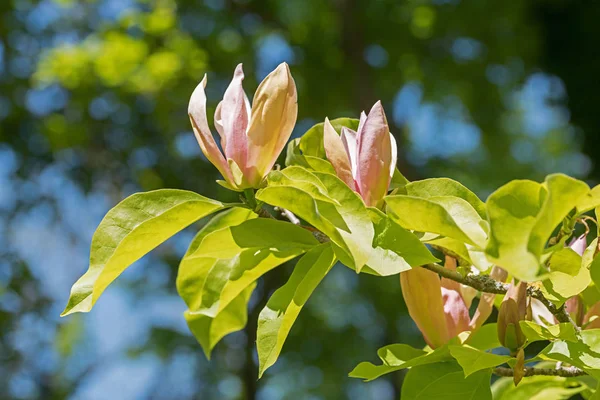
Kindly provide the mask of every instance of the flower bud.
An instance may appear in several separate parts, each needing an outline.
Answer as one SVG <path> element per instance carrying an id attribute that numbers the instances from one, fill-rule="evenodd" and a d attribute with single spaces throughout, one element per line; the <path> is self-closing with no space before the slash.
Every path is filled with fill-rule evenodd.
<path id="1" fill-rule="evenodd" d="M 207 123 L 205 86 L 207 81 L 206 75 L 193 93 L 189 103 L 188 112 L 195 136 L 205 156 L 221 173 L 230 187 L 237 190 L 259 187 L 263 179 L 270 171 L 290 136 L 297 118 L 297 100 L 295 84 L 286 63 L 282 63 L 264 79 L 256 91 L 251 107 L 242 87 L 244 76 L 241 63 L 237 67 L 232 80 L 215 112 L 215 126 L 220 136 L 222 151 L 217 146 Z"/>
<path id="2" fill-rule="evenodd" d="M 384 110 L 379 100 L 372 108 L 368 115 L 362 112 L 357 132 L 343 126 L 340 136 L 337 134 L 330 122 L 326 118 L 324 129 L 324 147 L 328 159 L 332 164 L 338 177 L 361 196 L 367 206 L 376 206 L 387 193 L 396 164 L 397 154 L 396 142 L 390 132 Z"/>
<path id="3" fill-rule="evenodd" d="M 462 332 L 469 329 L 469 318 L 468 309 L 462 297 L 458 291 L 442 287 L 441 281 L 437 274 L 424 268 L 417 267 L 400 274 L 402 293 L 410 315 L 423 335 L 426 342 L 431 348 L 436 348 L 445 344 Z"/>
<path id="4" fill-rule="evenodd" d="M 525 344 L 526 339 L 521 329 L 519 322 L 525 320 L 527 312 L 527 284 L 524 282 L 520 282 L 517 285 L 511 284 L 500 307 L 497 322 L 498 337 L 501 344 L 512 351 L 516 351 Z"/>

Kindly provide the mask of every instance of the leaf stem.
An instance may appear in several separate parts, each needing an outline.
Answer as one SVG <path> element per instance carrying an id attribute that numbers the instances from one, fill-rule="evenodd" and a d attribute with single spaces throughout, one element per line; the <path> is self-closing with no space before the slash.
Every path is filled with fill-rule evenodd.
<path id="1" fill-rule="evenodd" d="M 588 375 L 585 371 L 579 368 L 570 366 L 572 367 L 549 368 L 545 368 L 525 367 L 525 371 L 524 376 L 526 377 L 543 375 L 544 376 L 550 376 L 573 377 Z M 498 367 L 493 369 L 493 374 L 504 377 L 514 377 L 514 370 L 510 368 L 502 367 Z"/>

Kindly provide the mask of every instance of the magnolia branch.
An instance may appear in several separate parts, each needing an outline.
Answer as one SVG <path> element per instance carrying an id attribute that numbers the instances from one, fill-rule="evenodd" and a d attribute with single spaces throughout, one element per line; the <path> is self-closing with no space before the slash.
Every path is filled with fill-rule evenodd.
<path id="1" fill-rule="evenodd" d="M 437 273 L 443 277 L 471 287 L 483 292 L 497 294 L 504 294 L 508 291 L 509 285 L 495 280 L 487 275 L 468 274 L 464 275 L 456 271 L 450 270 L 442 266 L 435 264 L 427 264 L 422 267 Z M 547 299 L 539 288 L 530 285 L 527 290 L 529 296 L 538 300 L 543 303 L 546 308 L 554 315 L 559 322 L 573 323 L 576 329 L 580 329 L 574 324 L 564 306 L 557 307 L 556 305 Z"/>
<path id="2" fill-rule="evenodd" d="M 550 376 L 573 377 L 588 375 L 585 371 L 576 367 L 545 368 L 525 367 L 524 372 L 524 376 L 526 377 L 543 375 L 544 376 Z M 502 367 L 498 367 L 493 369 L 493 374 L 504 377 L 514 377 L 514 370 L 510 368 Z"/>

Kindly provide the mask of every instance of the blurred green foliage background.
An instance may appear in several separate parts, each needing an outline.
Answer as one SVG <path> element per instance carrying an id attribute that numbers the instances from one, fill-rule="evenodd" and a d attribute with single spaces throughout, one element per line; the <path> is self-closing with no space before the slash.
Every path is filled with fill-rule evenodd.
<path id="1" fill-rule="evenodd" d="M 381 98 L 399 146 L 399 168 L 410 180 L 445 175 L 461 181 L 484 198 L 499 185 L 516 178 L 542 179 L 548 173 L 561 171 L 595 184 L 600 180 L 597 98 L 600 91 L 598 49 L 600 2 L 545 0 L 506 2 L 487 0 L 203 0 L 3 0 L 0 4 L 0 399 L 398 399 L 403 373 L 366 384 L 346 376 L 359 361 L 375 358 L 375 349 L 397 341 L 423 346 L 422 338 L 405 311 L 397 277 L 375 278 L 337 267 L 317 290 L 295 325 L 277 364 L 258 382 L 254 345 L 257 315 L 271 292 L 284 283 L 293 265 L 276 269 L 261 281 L 252 301 L 248 329 L 231 335 L 218 345 L 209 363 L 187 330 L 183 317 L 184 303 L 174 294 L 177 263 L 200 224 L 180 234 L 134 265 L 107 291 L 92 313 L 59 319 L 72 283 L 86 270 L 91 234 L 107 210 L 131 192 L 167 187 L 192 190 L 223 201 L 234 201 L 236 196 L 217 185 L 218 173 L 200 153 L 185 111 L 191 91 L 207 72 L 210 119 L 239 61 L 245 64 L 247 93 L 251 95 L 260 80 L 280 62 L 287 61 L 298 86 L 299 114 L 295 137 L 326 117 L 355 116 Z"/>

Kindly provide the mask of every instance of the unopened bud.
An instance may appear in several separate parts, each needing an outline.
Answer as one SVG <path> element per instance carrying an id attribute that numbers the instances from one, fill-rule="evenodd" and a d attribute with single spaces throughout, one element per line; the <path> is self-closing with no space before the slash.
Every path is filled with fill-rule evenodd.
<path id="1" fill-rule="evenodd" d="M 527 298 L 526 294 L 527 287 L 525 282 L 521 282 L 517 285 L 511 284 L 500 307 L 497 324 L 498 336 L 500 343 L 512 351 L 516 351 L 525 344 L 526 339 L 521 329 L 519 322 L 525 320 L 527 312 Z"/>

